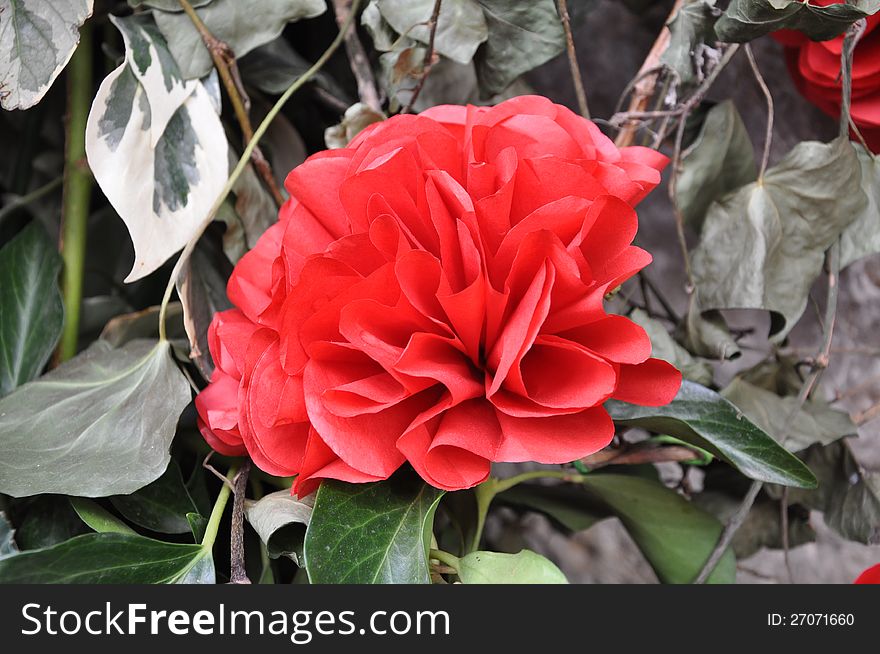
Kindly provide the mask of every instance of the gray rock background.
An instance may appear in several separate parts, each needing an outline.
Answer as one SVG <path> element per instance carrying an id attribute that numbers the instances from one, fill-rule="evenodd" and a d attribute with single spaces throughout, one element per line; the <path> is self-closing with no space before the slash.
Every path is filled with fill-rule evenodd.
<path id="1" fill-rule="evenodd" d="M 596 0 L 575 25 L 575 40 L 592 116 L 599 119 L 609 119 L 627 82 L 636 74 L 661 28 L 673 2 L 658 2 L 638 15 L 627 10 L 619 0 Z M 509 548 L 527 547 L 545 554 L 557 562 L 572 582 L 599 583 L 656 583 L 656 576 L 616 520 L 607 520 L 570 538 L 556 532 L 542 516 L 531 514 L 520 517 L 503 509 L 487 527 L 486 537 Z M 832 360 L 820 390 L 830 399 L 840 398 L 839 406 L 854 413 L 875 404 L 880 398 L 880 256 L 876 255 L 856 263 L 842 273 L 839 310 Z M 776 103 L 776 121 L 771 154 L 771 165 L 801 140 L 833 138 L 836 124 L 800 97 L 789 78 L 780 46 L 767 37 L 754 44 L 755 55 Z M 861 570 L 880 561 L 880 546 L 866 546 L 841 539 L 824 525 L 821 514 L 813 513 L 811 523 L 817 533 L 817 541 L 790 550 L 790 563 L 794 580 L 799 583 L 850 583 Z M 683 269 L 665 187 L 660 187 L 639 207 L 640 223 L 639 244 L 655 254 L 649 273 L 677 309 L 683 313 L 687 303 Z M 737 56 L 715 85 L 709 99 L 734 98 L 759 152 L 763 145 L 767 106 L 744 56 Z M 561 56 L 532 73 L 527 81 L 535 91 L 576 108 L 567 59 Z M 748 583 L 784 583 L 789 581 L 781 551 L 763 550 L 739 564 L 738 581 Z M 880 418 L 862 425 L 852 447 L 866 469 L 880 470 Z M 790 339 L 804 356 L 814 355 L 821 337 L 816 311 L 809 309 Z M 744 339 L 744 355 L 735 362 L 721 364 L 717 374 L 723 380 L 763 358 L 762 337 Z M 735 326 L 756 326 L 759 334 L 767 334 L 768 319 L 757 311 L 735 317 Z M 824 282 L 819 282 L 813 292 L 819 307 L 824 301 Z"/>

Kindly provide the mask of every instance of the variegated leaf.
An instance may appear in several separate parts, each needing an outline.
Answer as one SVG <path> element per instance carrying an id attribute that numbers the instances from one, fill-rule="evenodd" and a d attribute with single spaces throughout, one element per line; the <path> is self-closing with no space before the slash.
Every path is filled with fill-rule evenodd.
<path id="1" fill-rule="evenodd" d="M 184 81 L 161 36 L 148 18 L 136 16 L 114 21 L 123 33 L 126 43 L 126 61 L 103 81 L 93 104 L 86 131 L 86 150 L 91 168 L 104 193 L 128 227 L 135 248 L 135 263 L 126 280 L 130 282 L 150 274 L 187 243 L 222 189 L 228 175 L 227 140 L 209 92 L 201 81 Z"/>
<path id="2" fill-rule="evenodd" d="M 0 0 L 0 104 L 5 110 L 26 109 L 38 103 L 70 59 L 79 41 L 79 27 L 92 14 L 94 0 Z"/>

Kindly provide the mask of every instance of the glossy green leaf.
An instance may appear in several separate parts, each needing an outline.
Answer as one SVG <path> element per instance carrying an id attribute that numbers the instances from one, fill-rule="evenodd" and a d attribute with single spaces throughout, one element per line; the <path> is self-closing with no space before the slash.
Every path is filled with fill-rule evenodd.
<path id="1" fill-rule="evenodd" d="M 816 486 L 816 478 L 801 461 L 778 444 L 772 437 L 752 423 L 741 411 L 714 391 L 689 381 L 684 381 L 676 398 L 669 404 L 659 407 L 644 407 L 616 401 L 608 401 L 605 406 L 614 420 L 619 423 L 638 426 L 658 433 L 671 435 L 707 450 L 733 466 L 743 474 L 755 480 L 797 487 L 812 488 Z"/>
<path id="2" fill-rule="evenodd" d="M 583 483 L 585 489 L 607 505 L 610 511 L 619 518 L 663 583 L 690 583 L 697 575 L 716 544 L 723 528 L 718 520 L 677 493 L 657 482 L 634 476 L 602 473 L 587 475 Z M 727 550 L 709 579 L 709 583 L 733 583 L 735 576 L 735 561 L 732 551 Z"/>
<path id="3" fill-rule="evenodd" d="M 848 413 L 831 408 L 826 402 L 819 400 L 807 402 L 796 412 L 800 404 L 799 400 L 794 396 L 781 397 L 772 391 L 761 388 L 739 378 L 735 378 L 720 394 L 744 412 L 746 416 L 778 441 L 784 436 L 785 440 L 782 444 L 790 451 L 797 452 L 817 443 L 824 445 L 857 433 L 857 428 L 853 423 Z"/>
<path id="4" fill-rule="evenodd" d="M 324 12 L 328 5 L 322 0 L 215 0 L 197 10 L 198 15 L 213 35 L 228 45 L 236 56 L 243 56 L 260 45 L 266 44 L 279 36 L 288 22 L 316 17 Z M 156 11 L 154 17 L 186 79 L 201 78 L 208 74 L 213 66 L 210 55 L 192 21 L 185 13 Z"/>
<path id="5" fill-rule="evenodd" d="M 0 0 L 0 90 L 0 106 L 6 110 L 27 109 L 40 101 L 72 56 L 79 41 L 79 28 L 93 11 L 93 0 Z"/>
<path id="6" fill-rule="evenodd" d="M 757 177 L 757 168 L 753 147 L 747 131 L 740 115 L 732 101 L 727 100 L 714 106 L 707 112 L 698 136 L 682 158 L 682 167 L 676 186 L 676 201 L 685 219 L 697 232 L 701 228 L 705 215 L 711 204 L 731 191 L 754 181 Z"/>
<path id="7" fill-rule="evenodd" d="M 209 520 L 199 513 L 191 512 L 186 514 L 186 517 L 195 542 L 199 543 L 203 541 Z"/>
<path id="8" fill-rule="evenodd" d="M 845 267 L 863 257 L 880 252 L 880 161 L 860 144 L 854 144 L 861 168 L 861 183 L 868 200 L 867 206 L 843 232 L 841 236 L 841 268 Z"/>
<path id="9" fill-rule="evenodd" d="M 33 221 L 0 250 L 0 363 L 0 397 L 38 376 L 47 362 L 59 339 L 63 323 L 64 311 L 57 280 L 62 263 L 55 246 L 39 223 Z"/>
<path id="10" fill-rule="evenodd" d="M 733 0 L 714 28 L 720 40 L 727 42 L 747 42 L 780 29 L 797 29 L 816 41 L 831 39 L 843 33 L 849 25 L 880 10 L 880 0 L 851 0 L 823 6 L 815 6 L 801 0 Z"/>
<path id="11" fill-rule="evenodd" d="M 270 494 L 257 501 L 245 500 L 245 517 L 265 544 L 268 555 L 272 558 L 286 556 L 292 559 L 298 566 L 301 562 L 306 529 L 311 518 L 314 501 L 313 495 L 300 500 L 284 489 Z"/>
<path id="12" fill-rule="evenodd" d="M 311 583 L 430 583 L 428 553 L 435 510 L 443 493 L 417 479 L 398 475 L 386 481 L 366 484 L 351 484 L 324 480 L 317 494 L 311 520 L 307 531 L 304 550 L 305 565 Z"/>
<path id="13" fill-rule="evenodd" d="M 711 206 L 705 219 L 700 242 L 691 259 L 694 280 L 703 310 L 745 308 L 771 311 L 771 333 L 778 342 L 789 333 L 807 305 L 809 289 L 821 271 L 825 251 L 865 208 L 867 200 L 860 186 L 861 170 L 856 152 L 847 138 L 839 138 L 829 143 L 801 142 L 777 165 L 767 171 L 762 181 L 742 187 Z"/>
<path id="14" fill-rule="evenodd" d="M 529 2 L 510 2 L 506 0 L 478 0 L 483 10 L 488 28 L 488 40 L 480 46 L 474 59 L 482 96 L 487 98 L 503 91 L 519 76 L 543 64 L 562 52 L 565 46 L 564 33 L 554 0 L 533 0 Z"/>
<path id="15" fill-rule="evenodd" d="M 88 533 L 89 529 L 77 515 L 67 498 L 59 495 L 45 495 L 27 499 L 23 505 L 27 509 L 17 523 L 16 542 L 21 550 L 30 550 L 52 546 L 84 533 Z"/>
<path id="16" fill-rule="evenodd" d="M 101 533 L 110 533 L 135 534 L 136 532 L 129 527 L 127 525 L 96 502 L 86 498 L 80 498 L 72 497 L 70 500 L 71 505 L 83 522 L 96 532 Z"/>
<path id="17" fill-rule="evenodd" d="M 530 550 L 522 550 L 515 554 L 481 551 L 472 552 L 459 560 L 458 573 L 462 583 L 467 584 L 568 584 L 567 579 L 557 566 L 544 557 Z"/>
<path id="18" fill-rule="evenodd" d="M 135 340 L 116 350 L 100 339 L 84 352 L 35 381 L 24 385 L 0 401 L 0 446 L 5 454 L 0 459 L 0 492 L 19 497 L 43 493 L 57 493 L 89 497 L 99 497 L 136 491 L 161 476 L 170 461 L 169 447 L 174 435 L 178 418 L 191 399 L 190 386 L 171 358 L 169 343 Z"/>
<path id="19" fill-rule="evenodd" d="M 51 547 L 23 552 L 15 556 L 0 560 L 0 584 L 148 584 L 205 581 L 207 577 L 203 560 L 207 555 L 200 545 L 165 543 L 140 536 L 115 533 L 94 533 L 80 536 Z M 198 575 L 187 578 L 195 568 Z"/>
<path id="20" fill-rule="evenodd" d="M 588 529 L 597 522 L 610 516 L 607 508 L 596 502 L 595 499 L 578 486 L 568 484 L 558 485 L 519 484 L 496 496 L 496 501 L 521 509 L 535 511 L 545 515 L 555 524 L 569 532 L 574 533 Z"/>
<path id="21" fill-rule="evenodd" d="M 191 526 L 186 514 L 198 512 L 184 484 L 178 464 L 172 460 L 161 477 L 136 492 L 126 495 L 118 495 L 110 498 L 111 504 L 127 519 L 138 526 L 157 532 L 172 534 L 179 534 L 191 531 Z"/>

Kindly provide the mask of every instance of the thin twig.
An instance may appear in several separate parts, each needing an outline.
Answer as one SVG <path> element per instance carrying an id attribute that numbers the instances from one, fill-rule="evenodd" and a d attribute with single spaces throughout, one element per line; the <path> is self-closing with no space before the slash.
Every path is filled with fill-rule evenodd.
<path id="1" fill-rule="evenodd" d="M 790 556 L 789 522 L 788 518 L 789 500 L 789 487 L 783 487 L 780 503 L 780 521 L 781 535 L 784 557 L 784 561 L 789 583 L 794 583 L 794 577 L 791 565 Z"/>
<path id="2" fill-rule="evenodd" d="M 411 112 L 423 88 L 429 74 L 434 64 L 435 56 L 435 40 L 438 21 L 442 3 L 442 0 L 435 0 L 432 13 L 427 24 L 429 32 L 428 47 L 423 62 L 422 70 L 417 84 L 413 91 L 409 101 L 403 109 L 401 113 L 407 114 Z"/>
<path id="3" fill-rule="evenodd" d="M 368 56 L 358 36 L 356 28 L 346 32 L 345 45 L 350 67 L 357 83 L 359 100 L 377 112 L 381 112 L 382 108 L 379 94 Z M 351 13 L 351 0 L 333 0 L 333 5 L 338 26 L 342 28 Z"/>
<path id="4" fill-rule="evenodd" d="M 352 0 L 352 15 L 331 43 L 314 64 L 294 81 L 274 104 L 255 131 L 253 139 L 246 145 L 242 154 L 223 188 L 185 246 L 172 270 L 164 292 L 159 314 L 159 332 L 160 340 L 167 340 L 166 321 L 168 304 L 182 270 L 192 253 L 200 236 L 213 221 L 218 211 L 247 166 L 253 151 L 287 101 L 321 69 L 342 44 L 346 32 L 351 26 L 360 0 Z"/>
<path id="5" fill-rule="evenodd" d="M 628 111 L 637 112 L 646 110 L 649 101 L 654 92 L 657 79 L 657 73 L 645 74 L 653 70 L 658 71 L 663 69 L 659 66 L 660 58 L 669 46 L 671 34 L 668 25 L 674 18 L 684 3 L 684 0 L 676 0 L 674 5 L 661 31 L 643 63 L 636 77 L 641 80 L 635 84 Z M 623 128 L 618 135 L 615 142 L 618 147 L 625 147 L 632 144 L 638 129 L 637 123 L 629 122 Z"/>
<path id="6" fill-rule="evenodd" d="M 775 114 L 774 109 L 774 102 L 770 91 L 760 71 L 750 45 L 746 44 L 744 48 L 750 65 L 754 74 L 755 78 L 765 97 L 767 105 L 767 122 L 764 146 L 758 180 L 762 181 L 768 165 L 773 137 L 773 131 Z"/>
<path id="7" fill-rule="evenodd" d="M 61 185 L 64 179 L 63 175 L 54 179 L 42 186 L 27 194 L 14 199 L 8 204 L 0 209 L 0 222 L 9 215 L 18 209 L 38 200 L 50 193 Z"/>
<path id="8" fill-rule="evenodd" d="M 857 413 L 852 418 L 853 422 L 858 426 L 864 425 L 864 424 L 880 417 L 880 401 L 872 406 L 865 410 Z"/>
<path id="9" fill-rule="evenodd" d="M 622 451 L 618 450 L 604 450 L 580 460 L 581 463 L 591 470 L 595 470 L 610 465 L 634 465 L 648 463 L 675 462 L 683 462 L 697 460 L 701 458 L 699 453 L 688 447 L 675 445 L 659 447 L 655 445 L 642 446 L 638 444 Z"/>
<path id="10" fill-rule="evenodd" d="M 786 427 L 778 440 L 784 446 L 797 416 L 812 393 L 829 361 L 838 302 L 840 259 L 840 243 L 839 239 L 829 249 L 827 256 L 828 280 L 828 294 L 826 306 L 822 345 L 815 359 L 812 370 L 804 381 L 796 402 L 786 422 Z M 758 494 L 763 486 L 763 482 L 754 481 L 737 510 L 731 517 L 723 530 L 718 542 L 694 581 L 697 584 L 705 583 L 718 563 L 738 530 L 747 516 Z"/>
<path id="11" fill-rule="evenodd" d="M 687 291 L 691 294 L 695 287 L 687 243 L 684 222 L 684 216 L 677 202 L 677 185 L 682 165 L 682 149 L 685 130 L 689 115 L 702 101 L 718 77 L 739 50 L 739 44 L 734 44 L 729 47 L 716 65 L 697 90 L 683 103 L 676 134 L 671 167 L 672 168 L 668 187 L 668 193 L 673 209 L 677 236 L 688 282 Z"/>
<path id="12" fill-rule="evenodd" d="M 240 127 L 245 146 L 253 139 L 254 132 L 249 116 L 250 101 L 242 84 L 235 55 L 230 46 L 213 35 L 188 0 L 178 0 L 181 6 L 199 33 L 214 63 L 226 91 Z M 251 157 L 254 167 L 270 192 L 277 206 L 281 206 L 285 201 L 269 164 L 259 147 L 254 147 Z"/>
<path id="13" fill-rule="evenodd" d="M 241 466 L 233 482 L 233 505 L 231 523 L 230 560 L 230 584 L 250 584 L 251 582 L 247 575 L 245 567 L 244 538 L 244 502 L 251 462 L 247 458 Z"/>
<path id="14" fill-rule="evenodd" d="M 586 119 L 590 119 L 590 114 L 584 85 L 579 65 L 571 27 L 570 18 L 567 5 L 567 0 L 557 0 L 558 8 L 566 38 L 567 52 L 573 83 L 581 115 Z"/>
<path id="15" fill-rule="evenodd" d="M 647 287 L 659 301 L 664 310 L 668 318 L 677 324 L 681 322 L 681 318 L 673 308 L 664 295 L 651 279 L 649 275 L 643 271 L 639 271 L 639 276 L 644 282 Z"/>
<path id="16" fill-rule="evenodd" d="M 209 462 L 215 453 L 212 449 L 206 456 L 202 463 L 202 467 L 212 473 L 216 477 L 222 481 L 225 486 L 228 486 L 231 491 L 234 487 L 227 477 L 221 473 L 209 463 Z"/>

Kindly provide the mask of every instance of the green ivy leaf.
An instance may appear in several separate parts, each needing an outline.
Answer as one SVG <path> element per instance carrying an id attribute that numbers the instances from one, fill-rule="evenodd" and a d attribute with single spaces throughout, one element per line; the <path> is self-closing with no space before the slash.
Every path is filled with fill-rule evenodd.
<path id="1" fill-rule="evenodd" d="M 638 426 L 662 434 L 668 434 L 707 450 L 727 462 L 749 478 L 761 481 L 797 487 L 815 488 L 816 478 L 801 461 L 778 444 L 773 438 L 756 426 L 733 405 L 714 391 L 689 381 L 684 381 L 676 398 L 669 404 L 659 407 L 644 407 L 617 401 L 606 402 L 605 407 L 616 422 Z"/>
<path id="2" fill-rule="evenodd" d="M 522 509 L 538 512 L 546 516 L 555 524 L 570 533 L 575 533 L 588 529 L 601 520 L 611 515 L 606 508 L 595 501 L 579 487 L 567 484 L 553 485 L 519 484 L 496 496 L 497 501 Z"/>
<path id="3" fill-rule="evenodd" d="M 748 558 L 763 548 L 783 549 L 784 545 L 781 521 L 781 506 L 779 501 L 768 498 L 762 494 L 753 505 L 745 519 L 732 538 L 731 546 L 738 560 Z M 741 505 L 741 498 L 717 491 L 704 491 L 694 496 L 693 502 L 717 517 L 721 522 L 727 522 Z M 809 522 L 810 513 L 804 506 L 788 503 L 788 546 L 792 548 L 816 540 L 816 534 Z"/>
<path id="4" fill-rule="evenodd" d="M 685 315 L 683 340 L 686 350 L 696 355 L 721 360 L 732 360 L 741 356 L 741 350 L 730 331 L 724 318 L 720 311 L 714 309 L 706 311 L 700 306 L 699 295 L 696 288 L 690 298 L 687 314 Z"/>
<path id="5" fill-rule="evenodd" d="M 17 554 L 19 551 L 14 539 L 15 531 L 4 513 L 0 510 L 0 559 Z"/>
<path id="6" fill-rule="evenodd" d="M 761 309 L 771 311 L 771 332 L 777 342 L 787 335 L 806 307 L 810 286 L 821 271 L 825 251 L 865 208 L 867 200 L 860 186 L 861 172 L 857 154 L 847 138 L 839 138 L 829 143 L 801 142 L 776 166 L 767 171 L 763 180 L 745 186 L 712 205 L 706 217 L 699 245 L 692 254 L 692 270 L 703 310 L 740 308 Z"/>
<path id="7" fill-rule="evenodd" d="M 586 476 L 583 483 L 585 489 L 605 504 L 620 520 L 653 568 L 662 583 L 691 583 L 716 545 L 723 528 L 718 520 L 677 493 L 657 482 L 636 476 L 600 473 Z M 735 561 L 732 551 L 728 549 L 709 579 L 709 583 L 733 583 L 735 578 Z"/>
<path id="8" fill-rule="evenodd" d="M 861 168 L 861 183 L 868 200 L 866 207 L 849 226 L 845 228 L 841 236 L 841 268 L 845 267 L 863 257 L 880 252 L 880 161 L 860 144 L 853 143 Z"/>
<path id="9" fill-rule="evenodd" d="M 67 498 L 59 495 L 43 495 L 23 501 L 23 517 L 18 519 L 16 537 L 16 542 L 21 550 L 29 550 L 49 547 L 65 541 L 75 536 L 89 532 L 88 528 L 77 515 Z"/>
<path id="10" fill-rule="evenodd" d="M 59 339 L 63 324 L 64 310 L 57 280 L 62 263 L 56 247 L 51 241 L 40 224 L 33 221 L 0 250 L 0 321 L 0 397 L 38 376 L 47 362 Z"/>
<path id="11" fill-rule="evenodd" d="M 306 530 L 311 518 L 314 501 L 313 495 L 299 500 L 288 491 L 282 490 L 269 494 L 257 501 L 245 500 L 245 514 L 249 522 L 265 544 L 268 555 L 272 558 L 286 556 L 292 559 L 297 565 L 301 564 Z"/>
<path id="12" fill-rule="evenodd" d="M 184 484 L 178 464 L 172 460 L 161 477 L 136 492 L 126 495 L 117 495 L 110 498 L 111 503 L 126 519 L 139 526 L 152 531 L 170 534 L 180 534 L 190 532 L 192 528 L 186 514 L 198 512 Z"/>
<path id="13" fill-rule="evenodd" d="M 115 533 L 93 533 L 80 536 L 51 547 L 28 551 L 0 560 L 0 584 L 132 584 L 189 583 L 213 583 L 213 565 L 208 575 L 204 561 L 211 556 L 199 545 L 166 543 L 135 535 Z"/>
<path id="14" fill-rule="evenodd" d="M 320 15 L 328 8 L 324 0 L 215 0 L 195 11 L 213 35 L 228 45 L 237 57 L 243 56 L 252 50 L 277 38 L 289 22 L 312 18 Z M 154 17 L 186 79 L 203 78 L 214 68 L 211 57 L 200 35 L 187 14 L 180 12 L 154 11 Z"/>
<path id="15" fill-rule="evenodd" d="M 686 222 L 698 231 L 711 204 L 733 190 L 753 182 L 757 177 L 757 168 L 753 147 L 741 117 L 732 101 L 726 100 L 712 107 L 707 113 L 697 137 L 682 159 L 682 167 L 676 186 L 676 201 Z"/>
<path id="16" fill-rule="evenodd" d="M 519 76 L 548 61 L 563 51 L 565 44 L 564 33 L 554 0 L 533 0 L 529 2 L 510 2 L 506 0 L 478 0 L 483 10 L 488 28 L 488 40 L 481 45 L 474 58 L 482 97 L 487 98 L 503 91 Z"/>
<path id="17" fill-rule="evenodd" d="M 27 109 L 40 101 L 72 56 L 79 41 L 79 28 L 92 13 L 94 0 L 0 0 L 0 11 L 3 27 L 0 31 L 0 99 L 3 110 Z"/>
<path id="18" fill-rule="evenodd" d="M 853 423 L 848 413 L 831 408 L 825 401 L 817 400 L 808 402 L 792 417 L 794 411 L 800 403 L 794 396 L 782 397 L 771 391 L 761 388 L 739 378 L 735 378 L 720 394 L 744 412 L 748 418 L 779 441 L 781 436 L 787 436 L 783 445 L 790 451 L 797 452 L 817 443 L 824 445 L 857 433 L 857 428 Z"/>
<path id="19" fill-rule="evenodd" d="M 77 514 L 83 521 L 87 525 L 96 532 L 101 533 L 137 534 L 131 528 L 96 502 L 86 498 L 81 498 L 71 497 L 70 500 L 71 505 Z"/>
<path id="20" fill-rule="evenodd" d="M 443 56 L 463 64 L 470 63 L 477 49 L 489 36 L 487 21 L 477 0 L 444 0 L 441 6 L 435 32 L 434 45 L 436 52 Z M 430 34 L 427 24 L 431 16 L 435 2 L 431 0 L 376 0 L 376 4 L 383 18 L 398 33 L 424 44 L 428 43 Z"/>
<path id="21" fill-rule="evenodd" d="M 232 268 L 225 256 L 209 239 L 202 238 L 197 243 L 190 257 L 184 264 L 176 285 L 183 312 L 183 323 L 189 343 L 191 360 L 195 363 L 205 380 L 210 380 L 214 367 L 208 343 L 208 328 L 216 313 L 232 308 L 226 292 L 226 285 Z"/>
<path id="22" fill-rule="evenodd" d="M 366 484 L 351 484 L 324 480 L 317 494 L 311 520 L 306 535 L 304 551 L 305 565 L 311 583 L 430 583 L 428 556 L 434 514 L 443 492 L 407 476 L 398 475 L 386 481 Z"/>
<path id="23" fill-rule="evenodd" d="M 568 584 L 567 579 L 557 566 L 546 558 L 530 550 L 525 549 L 515 554 L 481 551 L 472 552 L 459 560 L 458 573 L 463 584 Z"/>
<path id="24" fill-rule="evenodd" d="M 191 399 L 190 385 L 172 362 L 169 342 L 132 341 L 118 350 L 99 340 L 84 352 L 35 381 L 25 384 L 0 401 L 0 446 L 5 454 L 0 459 L 0 492 L 19 497 L 43 493 L 57 493 L 91 497 L 133 492 L 161 476 L 170 461 L 169 447 L 174 435 L 178 418 Z"/>
<path id="25" fill-rule="evenodd" d="M 702 81 L 703 67 L 699 62 L 705 60 L 707 45 L 715 42 L 714 24 L 721 12 L 715 6 L 715 0 L 698 0 L 683 5 L 668 25 L 670 33 L 669 45 L 662 55 L 660 61 L 676 72 L 682 84 L 694 84 Z"/>
<path id="26" fill-rule="evenodd" d="M 780 29 L 794 29 L 804 33 L 813 40 L 820 41 L 835 38 L 845 31 L 849 25 L 880 10 L 880 0 L 855 0 L 823 6 L 812 5 L 802 0 L 732 0 L 728 8 L 715 25 L 715 30 L 719 39 L 729 43 L 750 41 Z"/>
<path id="27" fill-rule="evenodd" d="M 815 472 L 819 480 L 819 489 L 811 492 L 798 490 L 789 492 L 789 502 L 798 503 L 823 512 L 825 522 L 845 538 L 873 545 L 880 545 L 880 472 L 868 471 L 861 467 L 842 440 L 825 447 L 813 446 L 803 454 L 804 460 Z"/>

